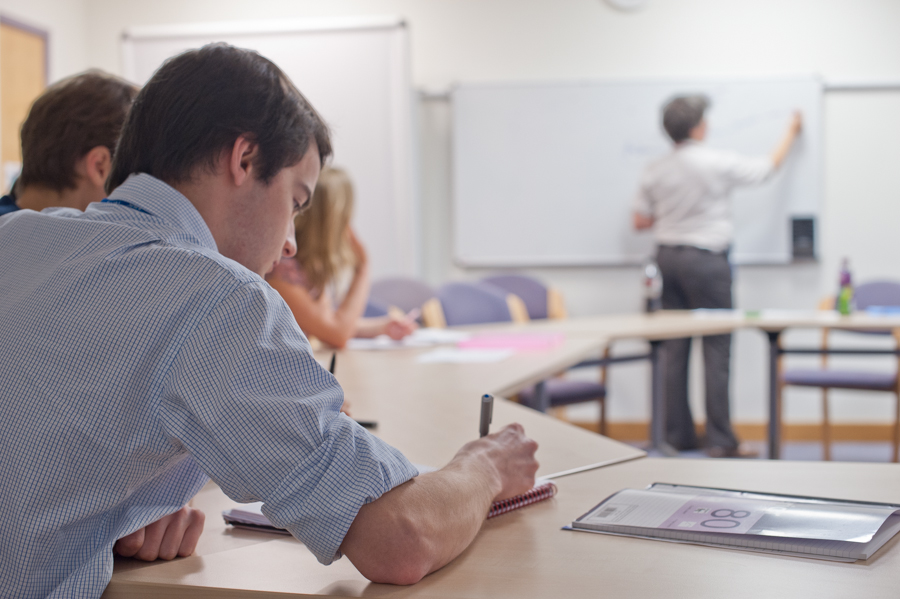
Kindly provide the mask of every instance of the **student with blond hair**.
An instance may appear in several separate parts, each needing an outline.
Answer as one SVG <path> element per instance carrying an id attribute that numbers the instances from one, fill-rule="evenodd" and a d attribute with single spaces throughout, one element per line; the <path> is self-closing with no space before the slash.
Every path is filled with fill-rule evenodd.
<path id="1" fill-rule="evenodd" d="M 292 311 L 300 327 L 306 334 L 334 347 L 343 348 L 351 337 L 374 337 L 385 333 L 394 339 L 400 339 L 410 334 L 416 327 L 415 321 L 406 317 L 390 316 L 363 318 L 371 285 L 367 252 L 350 225 L 354 207 L 354 194 L 352 184 L 346 172 L 337 168 L 329 168 L 322 171 L 310 207 L 295 220 L 297 256 L 283 258 L 266 278 L 270 285 L 280 293 Z M 349 273 L 349 284 L 342 295 L 339 290 Z"/>

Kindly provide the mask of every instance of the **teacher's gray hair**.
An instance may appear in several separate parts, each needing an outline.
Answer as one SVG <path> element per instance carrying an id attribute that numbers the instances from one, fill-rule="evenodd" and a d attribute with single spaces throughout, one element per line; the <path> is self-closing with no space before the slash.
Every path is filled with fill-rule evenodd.
<path id="1" fill-rule="evenodd" d="M 663 126 L 669 136 L 675 143 L 679 143 L 689 138 L 690 131 L 702 121 L 705 112 L 710 104 L 708 97 L 700 94 L 676 96 L 670 99 L 663 108 Z"/>

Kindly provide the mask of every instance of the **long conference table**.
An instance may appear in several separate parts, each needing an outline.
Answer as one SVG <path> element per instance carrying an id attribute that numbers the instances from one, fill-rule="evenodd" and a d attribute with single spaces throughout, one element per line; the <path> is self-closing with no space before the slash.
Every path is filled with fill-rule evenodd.
<path id="1" fill-rule="evenodd" d="M 468 597 L 693 597 L 897 597 L 900 586 L 900 551 L 896 537 L 869 560 L 850 564 L 560 530 L 564 526 L 616 491 L 662 482 L 895 503 L 900 501 L 900 465 L 738 460 L 692 460 L 645 457 L 644 451 L 597 435 L 502 399 L 495 403 L 493 427 L 519 421 L 539 444 L 540 476 L 552 476 L 560 491 L 553 499 L 488 520 L 471 546 L 449 565 L 409 587 L 374 584 L 364 579 L 346 558 L 324 568 L 300 543 L 289 537 L 229 527 L 222 522 L 221 511 L 235 505 L 211 482 L 193 501 L 207 516 L 206 529 L 194 556 L 166 562 L 147 563 L 118 558 L 105 597 L 231 597 L 254 598 L 328 596 L 333 597 Z M 376 434 L 401 450 L 415 463 L 440 467 L 464 444 L 477 436 L 480 395 L 487 392 L 506 397 L 602 350 L 615 340 L 635 337 L 651 340 L 724 333 L 749 325 L 770 333 L 801 326 L 876 330 L 900 327 L 900 318 L 844 318 L 801 314 L 746 317 L 737 313 L 716 315 L 667 314 L 575 319 L 496 329 L 564 332 L 564 342 L 549 350 L 517 354 L 495 364 L 419 364 L 415 358 L 427 349 L 339 352 L 337 374 L 357 418 L 378 421 Z"/>

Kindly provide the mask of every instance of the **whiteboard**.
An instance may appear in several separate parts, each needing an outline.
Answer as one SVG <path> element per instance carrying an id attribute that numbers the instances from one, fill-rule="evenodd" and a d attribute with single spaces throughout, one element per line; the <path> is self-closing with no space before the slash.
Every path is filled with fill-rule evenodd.
<path id="1" fill-rule="evenodd" d="M 711 97 L 707 145 L 751 155 L 769 155 L 785 133 L 793 110 L 802 110 L 805 128 L 780 172 L 762 186 L 734 191 L 732 205 L 736 231 L 731 259 L 737 263 L 788 263 L 791 259 L 790 216 L 818 216 L 822 197 L 821 82 L 813 76 L 764 80 L 575 82 L 539 84 L 465 84 L 452 90 L 453 124 L 453 233 L 455 258 L 461 266 L 486 267 L 624 264 L 640 262 L 653 252 L 652 233 L 632 231 L 632 202 L 642 170 L 648 162 L 671 151 L 671 144 L 661 127 L 661 106 L 674 94 L 703 93 Z"/>
<path id="2" fill-rule="evenodd" d="M 332 128 L 334 153 L 333 164 L 347 169 L 356 190 L 356 210 L 353 223 L 368 252 L 374 278 L 392 275 L 415 276 L 418 272 L 418 205 L 415 193 L 413 151 L 413 112 L 407 27 L 397 18 L 372 19 L 335 19 L 240 22 L 137 27 L 127 30 L 122 39 L 123 74 L 138 85 L 146 82 L 167 57 L 220 40 L 239 47 L 252 49 L 279 65 Z"/>

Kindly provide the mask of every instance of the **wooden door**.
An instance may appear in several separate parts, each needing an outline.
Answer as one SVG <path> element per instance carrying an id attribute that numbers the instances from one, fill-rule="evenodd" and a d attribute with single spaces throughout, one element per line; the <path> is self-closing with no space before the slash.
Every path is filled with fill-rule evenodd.
<path id="1" fill-rule="evenodd" d="M 47 82 L 47 33 L 0 16 L 0 185 L 5 193 L 21 169 L 20 130 L 32 103 L 45 89 Z"/>

